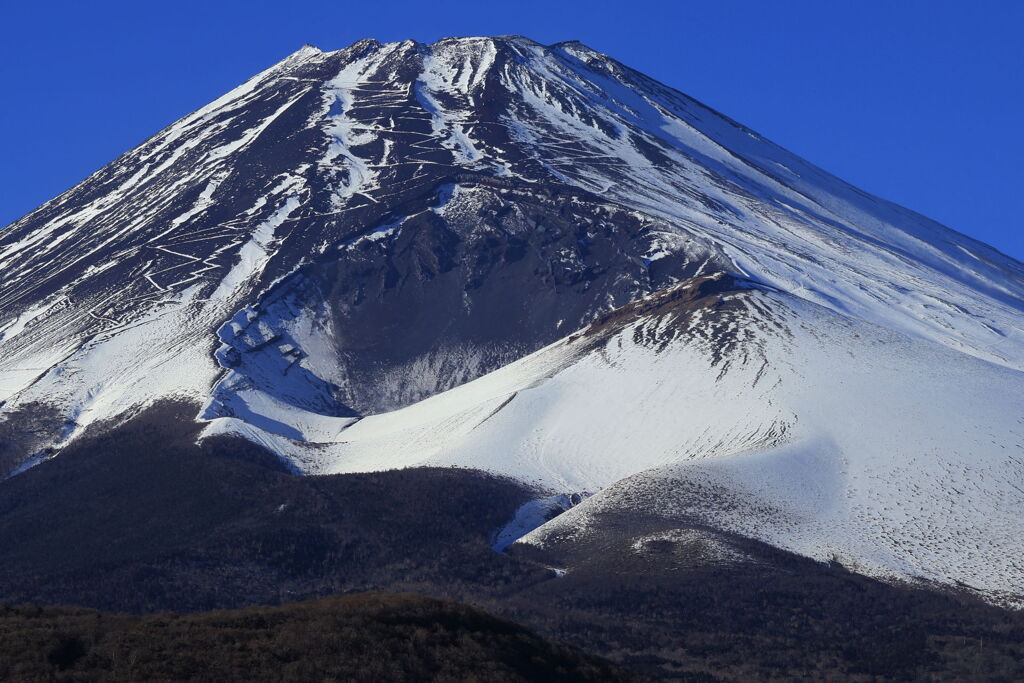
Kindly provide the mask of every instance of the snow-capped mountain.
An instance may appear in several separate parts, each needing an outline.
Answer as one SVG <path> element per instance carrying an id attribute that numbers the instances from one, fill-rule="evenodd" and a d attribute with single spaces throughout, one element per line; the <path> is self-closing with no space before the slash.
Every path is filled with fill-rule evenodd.
<path id="1" fill-rule="evenodd" d="M 535 483 L 541 496 L 594 494 L 518 541 L 538 545 L 570 544 L 594 536 L 610 513 L 642 509 L 672 529 L 697 523 L 884 577 L 964 584 L 996 600 L 1024 595 L 1024 515 L 1024 265 L 968 237 L 851 187 L 693 100 L 575 42 L 544 46 L 520 37 L 446 39 L 432 45 L 363 41 L 333 53 L 306 47 L 157 135 L 0 233 L 0 398 L 9 433 L 7 470 L 25 469 L 80 435 L 163 399 L 194 400 L 208 433 L 238 433 L 277 452 L 305 473 L 349 472 L 432 464 L 480 468 Z"/>

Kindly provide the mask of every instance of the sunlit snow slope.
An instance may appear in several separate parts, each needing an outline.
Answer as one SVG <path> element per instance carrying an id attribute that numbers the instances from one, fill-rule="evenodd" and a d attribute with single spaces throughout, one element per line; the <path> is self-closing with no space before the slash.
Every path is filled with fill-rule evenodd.
<path id="1" fill-rule="evenodd" d="M 985 245 L 850 186 L 687 97 L 575 42 L 544 46 L 520 37 L 446 39 L 432 45 L 363 41 L 333 53 L 307 47 L 170 127 L 0 233 L 0 464 L 7 473 L 30 467 L 85 431 L 169 397 L 194 401 L 209 433 L 238 432 L 279 452 L 303 472 L 347 472 L 426 464 L 477 467 L 536 483 L 543 494 L 595 493 L 523 540 L 539 545 L 599 533 L 603 510 L 641 508 L 674 524 L 699 522 L 876 575 L 965 584 L 994 597 L 1024 593 L 1020 538 L 1024 538 L 1024 266 Z"/>

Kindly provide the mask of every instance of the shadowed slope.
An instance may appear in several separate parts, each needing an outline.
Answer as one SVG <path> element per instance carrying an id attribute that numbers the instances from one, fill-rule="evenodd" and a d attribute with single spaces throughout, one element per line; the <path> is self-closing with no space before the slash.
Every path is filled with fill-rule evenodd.
<path id="1" fill-rule="evenodd" d="M 542 681 L 640 681 L 639 676 L 605 661 L 559 644 L 547 642 L 521 627 L 462 605 L 410 595 L 363 594 L 269 607 L 178 616 L 164 615 L 141 618 L 68 608 L 0 608 L 0 677 L 6 679 L 122 681 L 159 680 L 224 681 L 232 680 L 265 681 L 349 680 L 372 681 Z"/>

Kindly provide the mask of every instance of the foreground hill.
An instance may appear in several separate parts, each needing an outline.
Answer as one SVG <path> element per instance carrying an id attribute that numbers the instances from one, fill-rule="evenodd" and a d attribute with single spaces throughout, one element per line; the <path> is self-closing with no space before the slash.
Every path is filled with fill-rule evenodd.
<path id="1" fill-rule="evenodd" d="M 416 596 L 378 593 L 354 595 L 286 605 L 180 616 L 169 614 L 141 618 L 72 608 L 0 608 L 0 678 L 7 680 L 103 681 L 299 681 L 324 680 L 397 681 L 640 681 L 640 677 L 595 657 L 545 641 L 525 629 L 463 605 Z"/>

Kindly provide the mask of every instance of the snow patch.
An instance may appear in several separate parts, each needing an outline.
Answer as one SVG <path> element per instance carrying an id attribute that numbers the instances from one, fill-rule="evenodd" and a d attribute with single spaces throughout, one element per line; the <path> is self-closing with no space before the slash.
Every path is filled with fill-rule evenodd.
<path id="1" fill-rule="evenodd" d="M 512 544 L 522 537 L 546 523 L 559 514 L 580 503 L 589 494 L 567 494 L 563 493 L 527 502 L 518 508 L 514 518 L 501 529 L 497 533 L 491 547 L 498 552 L 503 552 Z"/>

